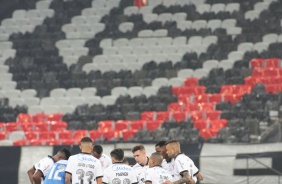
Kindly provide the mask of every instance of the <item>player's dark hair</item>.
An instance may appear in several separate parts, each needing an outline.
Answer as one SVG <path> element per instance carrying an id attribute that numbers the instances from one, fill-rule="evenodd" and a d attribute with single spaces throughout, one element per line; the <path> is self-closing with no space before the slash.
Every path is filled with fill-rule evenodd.
<path id="1" fill-rule="evenodd" d="M 162 147 L 166 145 L 166 141 L 160 141 L 154 145 L 156 146 L 154 147 L 160 146 L 158 147 Z"/>
<path id="2" fill-rule="evenodd" d="M 101 145 L 94 145 L 93 150 L 94 151 L 98 154 L 100 155 L 101 153 L 102 155 L 103 149 Z"/>
<path id="3" fill-rule="evenodd" d="M 65 156 L 66 160 L 68 160 L 71 155 L 72 155 L 69 149 L 65 147 L 63 148 L 59 151 L 59 152 L 63 153 Z"/>
<path id="4" fill-rule="evenodd" d="M 126 160 L 126 156 L 125 158 L 124 156 L 123 163 L 129 163 L 127 159 Z"/>
<path id="5" fill-rule="evenodd" d="M 89 137 L 83 137 L 80 142 L 83 143 L 92 143 L 93 142 L 91 138 Z"/>
<path id="6" fill-rule="evenodd" d="M 124 159 L 124 151 L 122 149 L 118 148 L 113 150 L 112 150 L 110 154 L 111 156 L 112 157 L 116 159 L 118 161 L 123 161 Z"/>
<path id="7" fill-rule="evenodd" d="M 171 140 L 167 141 L 165 145 L 167 145 L 173 143 L 179 143 L 179 141 L 177 140 Z"/>
<path id="8" fill-rule="evenodd" d="M 137 145 L 132 148 L 132 153 L 133 153 L 139 150 L 141 151 L 145 151 L 145 147 L 141 144 L 142 145 Z"/>

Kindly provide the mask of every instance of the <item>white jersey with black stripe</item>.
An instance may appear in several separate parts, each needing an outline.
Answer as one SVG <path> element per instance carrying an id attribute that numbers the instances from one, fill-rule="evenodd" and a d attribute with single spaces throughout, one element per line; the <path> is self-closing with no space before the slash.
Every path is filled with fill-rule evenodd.
<path id="1" fill-rule="evenodd" d="M 139 184 L 141 184 L 145 183 L 145 173 L 148 168 L 149 168 L 148 165 L 148 161 L 146 165 L 141 165 L 137 163 L 133 166 L 133 168 L 135 171 L 136 172 Z"/>
<path id="2" fill-rule="evenodd" d="M 121 162 L 117 162 L 107 167 L 104 171 L 104 175 L 102 179 L 103 183 L 106 184 L 136 184 L 138 183 L 137 176 L 134 169 L 131 167 Z"/>
<path id="3" fill-rule="evenodd" d="M 146 182 L 151 182 L 153 184 L 161 184 L 165 182 L 167 180 L 172 181 L 172 177 L 170 173 L 166 170 L 160 166 L 155 166 L 146 170 L 145 181 Z"/>
<path id="4" fill-rule="evenodd" d="M 190 176 L 192 175 L 195 182 L 197 182 L 197 178 L 196 175 L 199 171 L 197 167 L 196 167 L 194 163 L 189 157 L 182 153 L 179 153 L 174 159 L 174 168 L 173 181 L 176 181 L 182 178 L 181 174 L 187 170 Z"/>
<path id="5" fill-rule="evenodd" d="M 96 180 L 98 178 L 103 177 L 103 174 L 101 165 L 100 161 L 90 154 L 88 153 L 80 153 L 69 157 L 67 166 L 65 170 L 65 172 L 71 174 L 72 183 L 84 183 L 86 182 L 94 184 L 97 183 Z"/>
<path id="6" fill-rule="evenodd" d="M 55 160 L 51 157 L 53 156 L 50 156 L 46 157 L 40 160 L 39 162 L 34 165 L 34 169 L 37 171 L 41 172 L 42 176 L 42 178 L 41 183 L 43 184 L 43 181 L 48 173 L 55 163 Z"/>

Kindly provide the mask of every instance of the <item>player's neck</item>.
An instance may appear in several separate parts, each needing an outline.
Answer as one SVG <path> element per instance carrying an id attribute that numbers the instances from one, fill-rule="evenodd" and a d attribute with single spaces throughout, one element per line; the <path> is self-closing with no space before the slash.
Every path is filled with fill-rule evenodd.
<path id="1" fill-rule="evenodd" d="M 149 159 L 146 155 L 146 159 L 144 159 L 144 163 L 143 161 L 140 165 L 144 166 L 148 165 L 149 161 Z"/>
<path id="2" fill-rule="evenodd" d="M 177 154 L 178 155 L 182 153 L 179 151 L 178 151 L 173 154 L 173 158 L 176 158 Z"/>

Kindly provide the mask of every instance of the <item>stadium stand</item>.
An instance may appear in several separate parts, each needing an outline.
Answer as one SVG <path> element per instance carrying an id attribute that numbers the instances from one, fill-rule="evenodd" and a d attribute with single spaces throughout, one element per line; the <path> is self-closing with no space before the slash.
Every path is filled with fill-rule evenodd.
<path id="1" fill-rule="evenodd" d="M 197 142 L 206 141 L 216 143 L 256 143 L 262 141 L 261 136 L 272 127 L 281 115 L 280 108 L 282 97 L 281 79 L 282 37 L 281 19 L 282 2 L 274 0 L 253 0 L 249 1 L 239 0 L 149 0 L 148 5 L 137 8 L 131 0 L 73 0 L 69 1 L 57 0 L 41 0 L 27 5 L 26 10 L 15 10 L 10 18 L 2 20 L 0 29 L 1 111 L 0 137 L 5 145 L 39 145 L 76 144 L 82 136 L 89 135 L 98 142 L 148 142 L 165 138 L 176 139 L 186 142 Z"/>

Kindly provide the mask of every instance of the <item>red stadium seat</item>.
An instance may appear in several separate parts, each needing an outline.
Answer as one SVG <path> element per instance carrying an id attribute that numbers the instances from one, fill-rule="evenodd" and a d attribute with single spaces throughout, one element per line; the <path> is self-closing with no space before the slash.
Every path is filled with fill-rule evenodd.
<path id="1" fill-rule="evenodd" d="M 103 133 L 103 137 L 108 140 L 112 139 L 113 138 L 120 138 L 120 132 L 117 130 L 109 130 L 104 132 Z"/>
<path id="2" fill-rule="evenodd" d="M 73 139 L 79 141 L 84 137 L 87 136 L 87 130 L 75 130 L 73 134 Z"/>
<path id="3" fill-rule="evenodd" d="M 203 94 L 205 93 L 205 89 L 207 89 L 203 86 L 195 86 L 193 87 L 173 87 L 172 89 L 172 93 L 177 95 L 182 94 L 191 94 L 198 95 Z"/>
<path id="4" fill-rule="evenodd" d="M 200 111 L 210 111 L 215 109 L 215 103 L 198 103 L 199 112 Z"/>
<path id="5" fill-rule="evenodd" d="M 218 130 L 217 131 L 224 127 L 226 127 L 228 123 L 228 120 L 224 119 L 219 119 L 217 120 L 211 120 L 209 121 L 210 125 L 210 128 L 214 130 Z"/>
<path id="6" fill-rule="evenodd" d="M 40 146 L 45 145 L 46 141 L 45 139 L 33 139 L 29 141 L 29 145 L 32 146 Z"/>
<path id="7" fill-rule="evenodd" d="M 262 68 L 254 68 L 252 72 L 252 76 L 255 77 L 264 77 L 264 69 Z"/>
<path id="8" fill-rule="evenodd" d="M 46 115 L 42 113 L 40 114 L 36 114 L 32 116 L 32 121 L 35 122 L 44 122 L 48 120 L 47 115 Z"/>
<path id="9" fill-rule="evenodd" d="M 56 113 L 55 114 L 51 114 L 47 115 L 47 120 L 50 121 L 61 121 L 61 119 L 63 115 L 64 114 Z"/>
<path id="10" fill-rule="evenodd" d="M 23 131 L 31 131 L 35 129 L 36 125 L 35 123 L 31 122 L 19 122 L 18 124 L 20 129 Z"/>
<path id="11" fill-rule="evenodd" d="M 198 84 L 198 82 L 199 78 L 187 78 L 186 80 L 185 78 L 184 85 L 184 86 L 189 87 L 193 86 L 197 86 Z"/>
<path id="12" fill-rule="evenodd" d="M 145 125 L 146 125 L 146 121 L 144 120 L 133 120 L 135 121 L 131 121 L 130 127 L 132 128 L 130 129 L 144 129 Z"/>
<path id="13" fill-rule="evenodd" d="M 62 140 L 61 141 L 61 145 L 75 145 L 79 144 L 79 141 L 74 139 L 64 139 Z"/>
<path id="14" fill-rule="evenodd" d="M 156 120 L 154 121 L 147 121 L 146 128 L 147 129 L 151 131 L 153 131 L 158 128 L 160 127 L 163 122 L 164 121 L 160 121 Z"/>
<path id="15" fill-rule="evenodd" d="M 69 130 L 65 130 L 63 131 L 59 131 L 58 134 L 58 138 L 61 139 L 71 139 L 72 137 L 72 132 Z"/>
<path id="16" fill-rule="evenodd" d="M 26 114 L 20 113 L 17 118 L 17 122 L 22 122 L 20 123 L 27 122 L 31 122 L 32 120 L 31 116 L 28 114 Z"/>
<path id="17" fill-rule="evenodd" d="M 50 124 L 50 130 L 54 130 L 58 131 L 61 130 L 65 130 L 67 127 L 67 123 L 66 122 L 58 121 L 51 121 Z"/>
<path id="18" fill-rule="evenodd" d="M 45 140 L 53 139 L 57 139 L 57 132 L 55 131 L 47 131 L 45 132 L 40 132 L 39 134 L 39 138 L 42 139 L 47 139 Z"/>
<path id="19" fill-rule="evenodd" d="M 48 139 L 45 141 L 45 145 L 50 146 L 56 145 L 60 145 L 61 143 L 61 141 L 60 140 L 52 139 Z"/>
<path id="20" fill-rule="evenodd" d="M 200 120 L 204 118 L 204 112 L 202 111 L 194 111 L 190 112 L 190 119 L 194 121 Z"/>
<path id="21" fill-rule="evenodd" d="M 50 123 L 48 122 L 39 122 L 35 124 L 35 130 L 40 131 L 49 131 L 50 129 Z"/>
<path id="22" fill-rule="evenodd" d="M 250 63 L 251 67 L 254 68 L 259 67 L 259 68 L 263 67 L 264 63 L 264 60 L 266 59 L 257 58 L 255 58 L 251 60 Z"/>
<path id="23" fill-rule="evenodd" d="M 160 120 L 164 121 L 172 119 L 171 118 L 171 112 L 167 111 L 160 111 L 162 112 L 157 112 L 156 116 L 156 120 Z"/>
<path id="24" fill-rule="evenodd" d="M 268 58 L 270 59 L 265 59 L 265 67 L 272 67 L 277 68 L 281 66 L 281 60 L 278 58 Z"/>
<path id="25" fill-rule="evenodd" d="M 271 68 L 266 68 L 263 70 L 264 74 L 262 74 L 266 77 L 278 77 L 279 75 L 279 69 L 278 68 L 274 68 L 270 67 Z"/>
<path id="26" fill-rule="evenodd" d="M 220 117 L 221 111 L 217 111 L 213 110 L 214 111 L 206 111 L 206 119 L 211 120 L 218 120 Z"/>
<path id="27" fill-rule="evenodd" d="M 199 132 L 199 136 L 200 136 L 206 139 L 207 141 L 210 137 L 217 136 L 217 133 L 215 132 L 211 129 L 205 128 L 207 129 L 201 129 Z"/>
<path id="28" fill-rule="evenodd" d="M 19 124 L 15 122 L 8 122 L 10 123 L 6 123 L 5 128 L 6 132 L 10 132 L 19 130 Z"/>
<path id="29" fill-rule="evenodd" d="M 197 120 L 195 121 L 194 122 L 194 127 L 200 130 L 203 129 L 207 128 L 208 126 L 207 121 L 205 120 Z"/>
<path id="30" fill-rule="evenodd" d="M 89 133 L 90 138 L 94 141 L 99 138 L 102 138 L 102 132 L 99 130 L 91 130 Z"/>
<path id="31" fill-rule="evenodd" d="M 0 140 L 2 140 L 6 139 L 7 133 L 8 132 L 0 132 Z"/>
<path id="32" fill-rule="evenodd" d="M 27 131 L 29 132 L 25 132 L 25 139 L 27 140 L 38 139 L 39 135 L 39 133 L 35 131 Z"/>
<path id="33" fill-rule="evenodd" d="M 273 93 L 274 94 L 281 91 L 282 88 L 281 85 L 277 84 L 270 84 L 272 85 L 267 85 L 266 88 L 266 92 L 269 93 Z"/>
<path id="34" fill-rule="evenodd" d="M 182 94 L 178 95 L 178 101 L 181 103 L 192 103 L 192 99 L 193 95 L 185 94 Z"/>
<path id="35" fill-rule="evenodd" d="M 101 130 L 105 130 L 110 129 L 110 130 L 114 129 L 114 121 L 110 120 L 103 120 L 105 121 L 100 121 L 98 124 L 98 129 Z"/>
<path id="36" fill-rule="evenodd" d="M 200 95 L 194 96 L 194 103 L 204 103 L 209 102 L 209 96 L 211 95 L 207 94 L 204 94 Z"/>
<path id="37" fill-rule="evenodd" d="M 156 116 L 156 112 L 152 111 L 146 111 L 148 112 L 144 112 L 140 115 L 140 119 L 143 120 L 155 120 Z"/>
<path id="38" fill-rule="evenodd" d="M 196 103 L 187 103 L 189 104 L 184 104 L 183 111 L 187 112 L 198 111 L 199 109 L 198 104 Z"/>
<path id="39" fill-rule="evenodd" d="M 224 101 L 223 100 L 222 94 L 211 94 L 209 97 L 209 102 L 212 103 L 216 103 Z"/>
<path id="40" fill-rule="evenodd" d="M 182 111 L 182 103 L 172 103 L 168 105 L 168 111 L 174 111 L 172 112 L 177 111 Z"/>
<path id="41" fill-rule="evenodd" d="M 242 99 L 242 95 L 240 95 L 232 94 L 234 95 L 230 94 L 225 94 L 224 97 L 224 101 L 228 101 L 233 104 L 236 102 L 240 101 Z"/>
<path id="42" fill-rule="evenodd" d="M 172 117 L 175 121 L 180 122 L 186 120 L 187 120 L 188 117 L 186 112 L 180 111 L 176 111 L 172 113 Z"/>
<path id="43" fill-rule="evenodd" d="M 18 140 L 13 142 L 13 146 L 26 146 L 30 144 L 29 141 L 30 140 Z"/>
<path id="44" fill-rule="evenodd" d="M 115 125 L 115 130 L 122 130 L 129 129 L 131 122 L 132 121 L 124 120 L 120 120 L 116 122 Z"/>
<path id="45" fill-rule="evenodd" d="M 127 140 L 130 138 L 134 138 L 136 133 L 138 130 L 136 129 L 132 129 L 130 130 L 125 130 L 121 131 L 121 138 L 126 141 Z"/>

